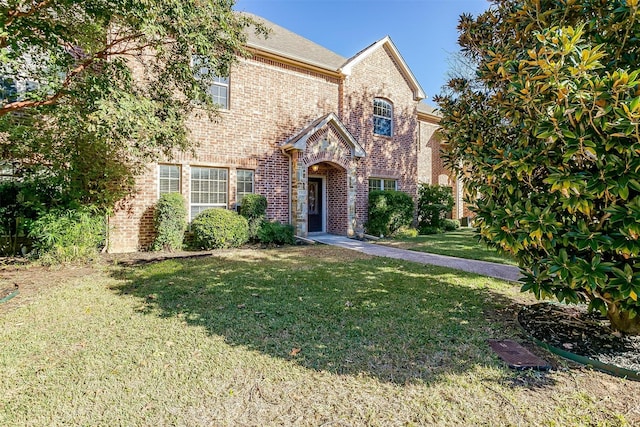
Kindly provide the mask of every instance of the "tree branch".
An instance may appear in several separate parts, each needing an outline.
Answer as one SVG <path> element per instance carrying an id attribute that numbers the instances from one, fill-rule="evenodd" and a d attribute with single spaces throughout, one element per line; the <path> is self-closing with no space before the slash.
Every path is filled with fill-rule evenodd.
<path id="1" fill-rule="evenodd" d="M 31 16 L 40 10 L 48 6 L 53 0 L 43 0 L 39 2 L 32 5 L 31 8 L 23 12 L 18 9 L 14 9 L 8 10 L 6 14 L 7 18 L 5 21 L 3 30 L 7 28 L 13 24 L 16 18 Z M 0 37 L 0 47 L 6 47 L 8 35 L 4 35 Z"/>
<path id="2" fill-rule="evenodd" d="M 100 60 L 104 60 L 112 56 L 127 54 L 132 51 L 139 51 L 144 48 L 158 45 L 153 43 L 137 44 L 130 46 L 124 46 L 119 50 L 113 50 L 120 45 L 127 43 L 142 37 L 143 33 L 135 33 L 112 40 L 101 50 L 89 57 L 87 57 L 74 68 L 68 72 L 58 91 L 55 92 L 45 99 L 41 100 L 21 100 L 8 103 L 0 107 L 0 117 L 9 113 L 29 108 L 33 108 L 56 104 L 65 94 L 67 88 L 69 87 L 76 77 L 96 62 Z"/>

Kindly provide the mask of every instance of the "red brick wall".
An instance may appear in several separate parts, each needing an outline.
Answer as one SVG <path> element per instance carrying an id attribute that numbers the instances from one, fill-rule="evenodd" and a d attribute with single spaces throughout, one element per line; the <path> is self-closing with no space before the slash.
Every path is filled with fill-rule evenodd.
<path id="1" fill-rule="evenodd" d="M 343 235 L 347 234 L 347 208 L 347 174 L 345 169 L 340 169 L 334 168 L 329 171 L 327 182 L 328 190 L 327 211 L 327 233 Z"/>
<path id="2" fill-rule="evenodd" d="M 416 147 L 417 133 L 416 107 L 418 102 L 413 100 L 413 92 L 400 71 L 399 67 L 384 47 L 376 50 L 353 67 L 352 73 L 344 82 L 344 105 L 341 118 L 349 130 L 363 147 L 368 156 L 360 161 L 357 178 L 359 186 L 356 202 L 356 210 L 359 223 L 364 223 L 367 218 L 368 192 L 368 177 L 398 179 L 398 189 L 415 197 L 417 193 L 417 151 Z M 373 99 L 378 97 L 386 99 L 393 104 L 393 137 L 373 135 Z"/>
<path id="3" fill-rule="evenodd" d="M 228 207 L 233 209 L 235 202 L 235 170 L 239 168 L 255 170 L 255 193 L 266 195 L 268 202 L 268 218 L 289 222 L 289 160 L 280 150 L 279 145 L 315 119 L 325 114 L 338 111 L 338 80 L 257 57 L 255 59 L 243 60 L 232 69 L 230 80 L 230 96 L 229 109 L 221 112 L 218 120 L 212 121 L 205 116 L 192 118 L 188 123 L 190 137 L 197 146 L 195 153 L 178 153 L 171 159 L 165 159 L 167 163 L 182 165 L 182 193 L 189 201 L 189 166 L 196 166 L 228 168 Z M 152 220 L 153 206 L 157 200 L 157 166 L 150 165 L 149 170 L 140 175 L 137 182 L 138 194 L 125 205 L 118 206 L 110 221 L 111 242 L 110 251 L 115 252 L 133 251 L 147 248 L 154 238 Z"/>
<path id="4" fill-rule="evenodd" d="M 255 171 L 255 192 L 268 198 L 268 218 L 290 223 L 290 182 L 289 159 L 280 151 L 280 144 L 324 114 L 335 112 L 368 154 L 365 158 L 357 160 L 357 179 L 356 216 L 361 225 L 367 218 L 368 177 L 398 179 L 398 188 L 416 197 L 418 170 L 416 102 L 413 99 L 413 92 L 385 47 L 374 51 L 353 67 L 352 72 L 344 81 L 259 57 L 243 60 L 232 69 L 230 80 L 230 98 L 229 109 L 221 112 L 218 121 L 194 116 L 189 121 L 190 137 L 197 145 L 194 153 L 177 153 L 165 162 L 180 165 L 182 169 L 181 191 L 188 204 L 190 191 L 190 166 L 228 168 L 228 208 L 235 207 L 236 169 L 251 169 Z M 151 165 L 138 177 L 138 194 L 118 206 L 110 221 L 111 244 L 110 251 L 119 252 L 146 249 L 154 238 L 152 222 L 153 206 L 158 198 L 157 165 Z M 327 172 L 327 228 L 329 232 L 345 234 L 347 230 L 347 178 L 344 170 L 333 168 Z M 378 96 L 393 103 L 393 137 L 373 136 L 373 100 Z"/>

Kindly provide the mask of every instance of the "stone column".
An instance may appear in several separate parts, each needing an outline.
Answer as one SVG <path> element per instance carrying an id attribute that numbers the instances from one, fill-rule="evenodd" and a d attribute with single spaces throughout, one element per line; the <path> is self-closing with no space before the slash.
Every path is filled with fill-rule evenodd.
<path id="1" fill-rule="evenodd" d="M 307 223 L 308 208 L 307 199 L 307 167 L 301 160 L 302 152 L 298 150 L 291 152 L 292 164 L 292 199 L 291 204 L 293 225 L 297 236 L 306 237 L 308 228 Z"/>
<path id="2" fill-rule="evenodd" d="M 347 215 L 348 222 L 347 235 L 350 236 L 354 236 L 357 225 L 356 206 L 357 184 L 357 166 L 356 162 L 352 160 L 349 165 L 346 171 L 347 177 L 347 206 L 348 210 Z"/>

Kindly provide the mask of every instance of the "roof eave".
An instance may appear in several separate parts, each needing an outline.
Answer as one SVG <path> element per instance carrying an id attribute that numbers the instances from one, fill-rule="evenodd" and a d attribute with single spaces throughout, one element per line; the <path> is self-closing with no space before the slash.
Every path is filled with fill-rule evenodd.
<path id="1" fill-rule="evenodd" d="M 247 49 L 254 55 L 260 56 L 271 59 L 290 65 L 296 66 L 337 78 L 343 78 L 344 76 L 340 71 L 322 64 L 316 63 L 285 53 L 272 49 L 267 49 L 263 47 L 252 44 L 247 44 Z"/>

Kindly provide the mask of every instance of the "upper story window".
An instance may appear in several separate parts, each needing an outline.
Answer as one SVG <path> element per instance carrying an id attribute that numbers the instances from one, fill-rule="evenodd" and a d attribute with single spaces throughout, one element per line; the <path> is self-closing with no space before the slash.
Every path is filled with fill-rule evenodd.
<path id="1" fill-rule="evenodd" d="M 373 105 L 374 135 L 392 136 L 393 132 L 393 107 L 391 103 L 381 98 L 375 98 Z"/>
<path id="2" fill-rule="evenodd" d="M 223 77 L 213 74 L 215 70 L 210 70 L 206 62 L 202 57 L 196 56 L 192 58 L 192 65 L 195 69 L 196 78 L 206 78 L 210 80 L 210 85 L 207 90 L 208 93 L 213 103 L 219 105 L 219 108 L 225 109 L 229 109 L 229 77 Z"/>

